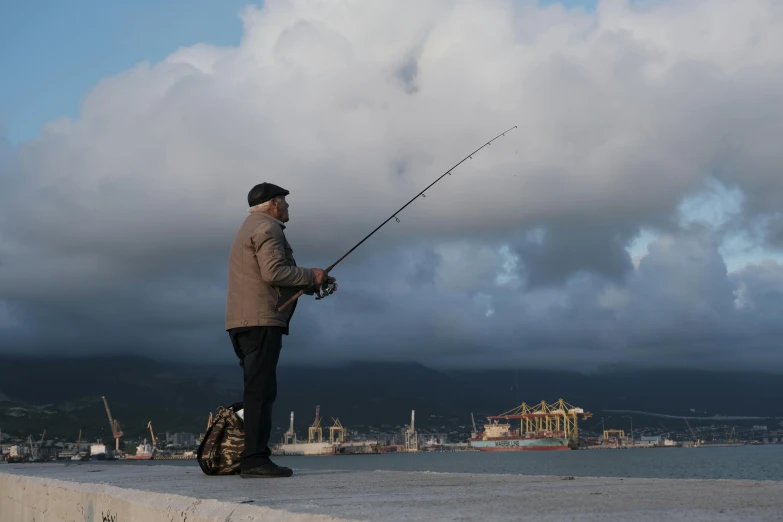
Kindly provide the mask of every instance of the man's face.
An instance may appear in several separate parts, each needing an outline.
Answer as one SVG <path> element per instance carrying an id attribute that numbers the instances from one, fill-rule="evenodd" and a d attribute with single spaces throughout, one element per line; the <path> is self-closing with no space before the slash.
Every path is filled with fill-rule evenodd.
<path id="1" fill-rule="evenodd" d="M 289 221 L 289 215 L 288 211 L 289 205 L 285 199 L 285 196 L 276 197 L 273 201 L 273 212 L 272 216 L 280 221 L 285 223 Z"/>

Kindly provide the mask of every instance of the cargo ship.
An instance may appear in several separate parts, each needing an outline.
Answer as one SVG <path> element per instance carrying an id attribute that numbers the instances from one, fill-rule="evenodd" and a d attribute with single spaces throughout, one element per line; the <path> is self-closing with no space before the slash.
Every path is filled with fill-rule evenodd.
<path id="1" fill-rule="evenodd" d="M 108 454 L 106 445 L 102 443 L 96 443 L 90 445 L 90 460 L 110 460 L 106 457 L 110 454 Z"/>
<path id="2" fill-rule="evenodd" d="M 564 431 L 537 431 L 522 433 L 518 430 L 512 430 L 510 424 L 491 423 L 484 426 L 484 431 L 469 440 L 469 446 L 480 451 L 521 451 L 544 450 L 570 450 L 569 441 Z"/>
<path id="3" fill-rule="evenodd" d="M 577 418 L 580 414 L 583 420 L 590 417 L 591 413 L 570 405 L 561 399 L 551 405 L 544 401 L 531 407 L 525 403 L 514 409 L 497 416 L 489 416 L 482 432 L 477 431 L 474 424 L 473 434 L 468 440 L 469 447 L 481 451 L 515 451 L 560 450 L 575 449 L 578 445 L 578 435 Z M 519 421 L 519 428 L 515 429 L 510 425 L 511 420 Z"/>
<path id="4" fill-rule="evenodd" d="M 138 445 L 136 449 L 137 450 L 135 455 L 126 455 L 125 458 L 129 460 L 151 460 L 155 457 L 156 449 L 144 439 L 142 444 Z"/>
<path id="5" fill-rule="evenodd" d="M 334 425 L 328 428 L 329 432 L 329 438 L 325 439 L 321 425 L 320 406 L 316 406 L 316 413 L 315 420 L 308 430 L 308 441 L 298 441 L 294 429 L 294 411 L 290 413 L 290 428 L 284 433 L 282 443 L 275 445 L 272 449 L 273 455 L 291 456 L 296 455 L 335 455 L 380 453 L 380 447 L 377 440 L 351 441 L 346 435 L 346 429 L 337 418 L 332 418 Z M 237 411 L 238 417 L 243 418 L 241 413 Z"/>

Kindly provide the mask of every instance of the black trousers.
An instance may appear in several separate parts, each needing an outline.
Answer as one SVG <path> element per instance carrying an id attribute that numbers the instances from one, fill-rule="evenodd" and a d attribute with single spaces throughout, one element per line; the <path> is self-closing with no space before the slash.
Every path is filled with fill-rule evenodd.
<path id="1" fill-rule="evenodd" d="M 273 405 L 277 395 L 276 369 L 282 345 L 282 327 L 261 327 L 257 326 L 235 328 L 228 331 L 234 350 L 240 361 L 244 376 L 244 421 L 245 445 L 241 458 L 241 468 L 246 470 L 267 463 L 272 452 L 268 446 L 271 431 Z"/>

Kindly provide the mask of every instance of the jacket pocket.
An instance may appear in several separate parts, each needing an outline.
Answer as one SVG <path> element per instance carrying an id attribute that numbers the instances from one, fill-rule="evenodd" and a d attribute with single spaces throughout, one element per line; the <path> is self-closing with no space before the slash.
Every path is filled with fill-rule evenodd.
<path id="1" fill-rule="evenodd" d="M 282 292 L 280 287 L 273 287 L 276 295 L 276 301 L 273 312 L 274 313 L 276 314 L 279 307 L 282 303 Z"/>

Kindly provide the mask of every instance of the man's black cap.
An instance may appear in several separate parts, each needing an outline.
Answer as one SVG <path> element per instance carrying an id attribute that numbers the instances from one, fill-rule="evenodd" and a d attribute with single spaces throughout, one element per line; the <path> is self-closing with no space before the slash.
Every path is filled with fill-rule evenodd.
<path id="1" fill-rule="evenodd" d="M 284 196 L 289 194 L 289 191 L 284 189 L 283 188 L 273 184 L 264 182 L 253 187 L 248 194 L 248 205 L 251 207 L 261 204 L 278 196 Z"/>

